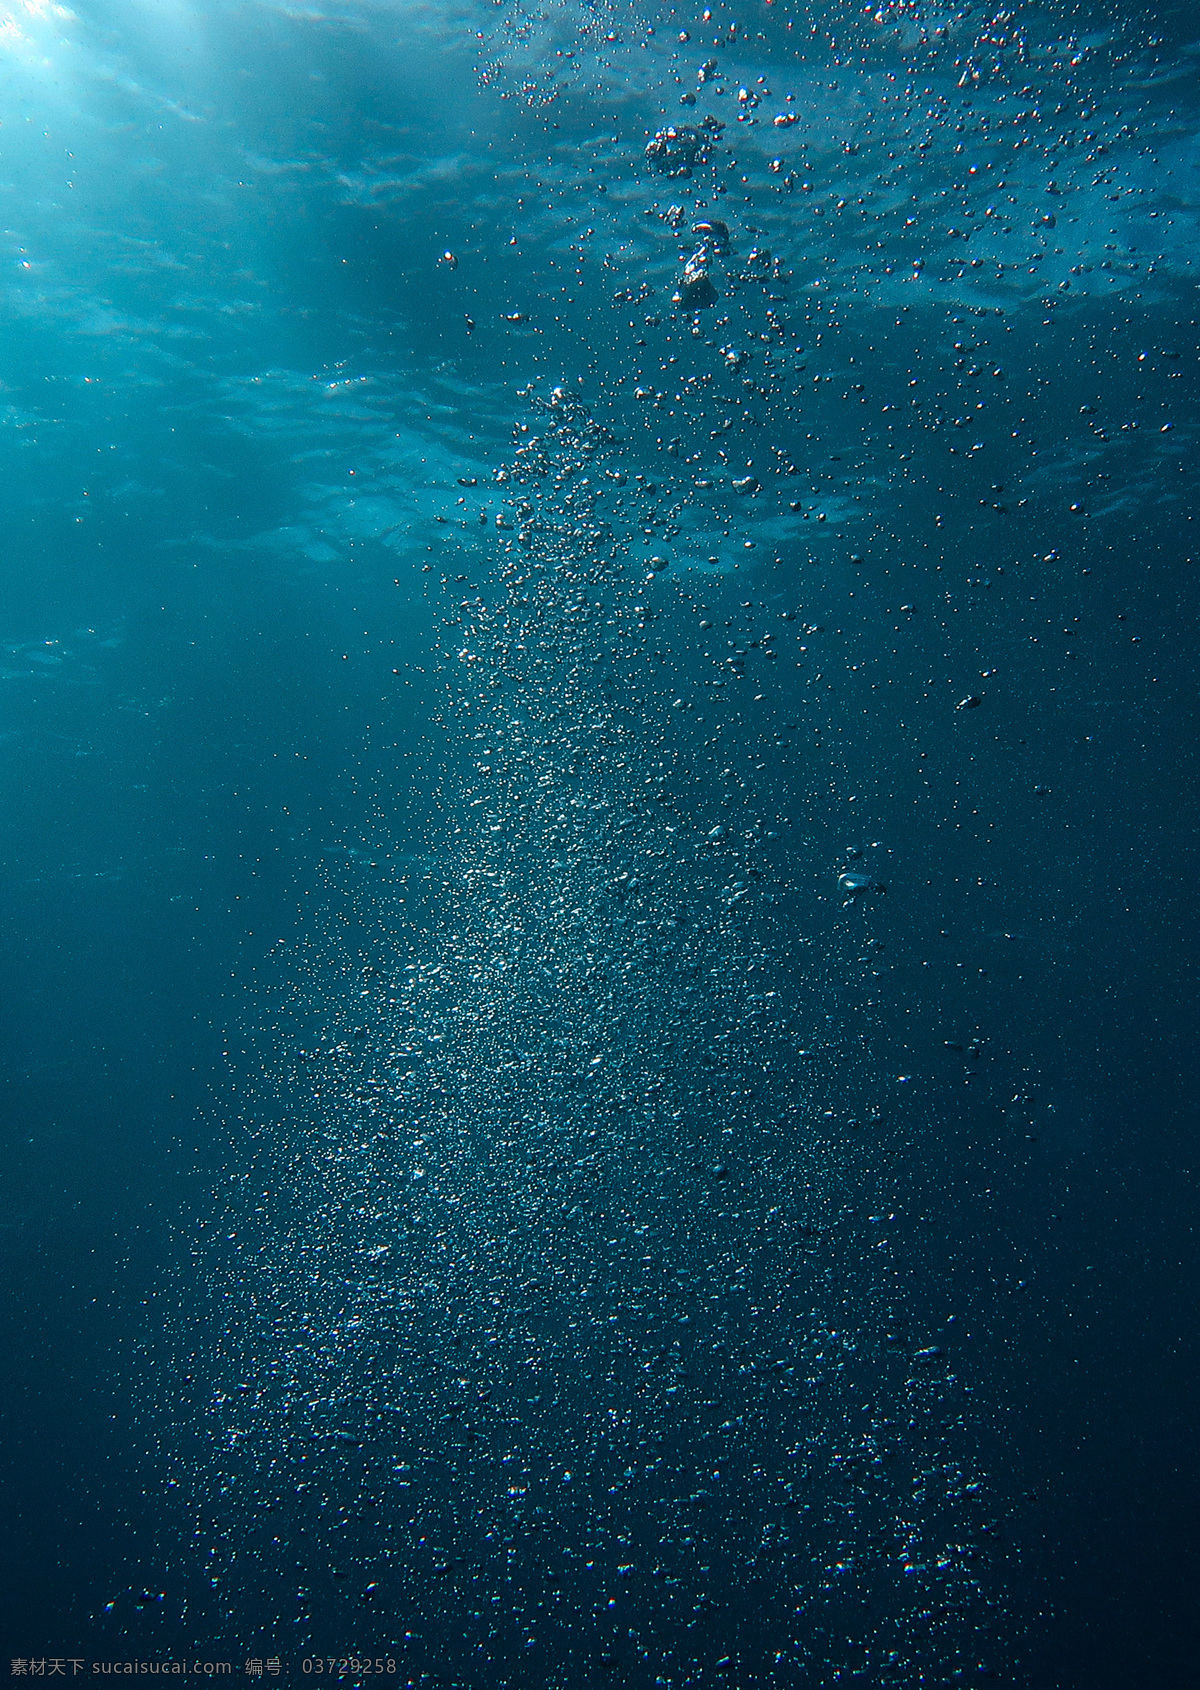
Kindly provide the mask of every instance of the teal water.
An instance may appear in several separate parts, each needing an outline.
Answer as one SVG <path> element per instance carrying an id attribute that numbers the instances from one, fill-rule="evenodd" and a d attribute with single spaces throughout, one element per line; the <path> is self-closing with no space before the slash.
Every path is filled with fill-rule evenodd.
<path id="1" fill-rule="evenodd" d="M 1184 11 L 915 5 L 633 11 L 617 6 L 22 5 L 3 13 L 2 643 L 6 1354 L 5 1632 L 11 1660 L 248 1660 L 433 1686 L 1183 1683 L 1193 1654 L 1192 984 L 1198 51 Z"/>

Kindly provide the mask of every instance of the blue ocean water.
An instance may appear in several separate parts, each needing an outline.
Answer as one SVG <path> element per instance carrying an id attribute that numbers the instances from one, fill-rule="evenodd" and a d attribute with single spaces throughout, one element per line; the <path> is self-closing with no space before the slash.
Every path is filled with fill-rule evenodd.
<path id="1" fill-rule="evenodd" d="M 485 1687 L 1021 1684 L 1047 1690 L 1186 1684 L 1195 1658 L 1195 750 L 1197 55 L 1191 8 L 932 3 L 688 8 L 516 4 L 10 4 L 1 12 L 4 311 L 0 337 L 4 994 L 4 1629 L 13 1676 L 76 1675 L 111 1662 L 229 1662 L 231 1675 Z"/>

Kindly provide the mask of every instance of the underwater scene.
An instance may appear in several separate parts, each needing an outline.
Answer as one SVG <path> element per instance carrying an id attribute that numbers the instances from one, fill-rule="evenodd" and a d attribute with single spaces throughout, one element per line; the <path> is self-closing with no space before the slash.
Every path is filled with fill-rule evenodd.
<path id="1" fill-rule="evenodd" d="M 1032 1690 L 1174 1690 L 1200 1682 L 1197 1258 L 1197 587 L 1200 16 L 1191 4 L 764 0 L 695 6 L 564 0 L 8 0 L 0 6 L 0 319 L 3 1214 L 3 1623 L 10 1677 L 176 1676 L 481 1690 L 1017 1685 Z"/>

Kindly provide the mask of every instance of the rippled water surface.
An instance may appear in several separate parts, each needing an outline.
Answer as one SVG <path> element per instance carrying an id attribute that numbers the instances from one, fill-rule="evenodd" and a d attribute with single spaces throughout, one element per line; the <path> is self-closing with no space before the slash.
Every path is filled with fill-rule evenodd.
<path id="1" fill-rule="evenodd" d="M 6 1426 L 5 1633 L 16 1672 L 57 1660 L 225 1661 L 280 1677 L 452 1687 L 948 1685 L 990 1680 L 1048 1690 L 1183 1685 L 1194 1657 L 1194 1131 L 1196 292 L 1200 279 L 1199 44 L 1189 9 L 925 3 L 641 9 L 599 4 L 10 4 L 0 15 L 3 880 Z"/>

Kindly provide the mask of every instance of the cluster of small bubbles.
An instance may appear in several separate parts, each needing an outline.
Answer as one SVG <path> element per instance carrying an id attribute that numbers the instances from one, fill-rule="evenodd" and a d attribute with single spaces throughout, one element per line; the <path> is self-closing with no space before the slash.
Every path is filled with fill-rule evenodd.
<path id="1" fill-rule="evenodd" d="M 596 514 L 596 487 L 619 461 L 612 436 L 564 384 L 531 405 L 497 480 L 514 515 L 490 580 L 442 582 L 443 832 L 418 875 L 422 914 L 374 884 L 374 942 L 351 963 L 338 920 L 324 934 L 298 1024 L 323 1016 L 246 1116 L 244 1155 L 212 1246 L 198 1246 L 221 1334 L 193 1397 L 211 1452 L 188 1480 L 202 1517 L 242 1516 L 241 1536 L 211 1550 L 213 1601 L 235 1613 L 252 1579 L 287 1581 L 302 1564 L 294 1635 L 315 1640 L 331 1609 L 315 1578 L 376 1611 L 414 1600 L 432 1644 L 410 1638 L 406 1661 L 430 1671 L 453 1656 L 449 1627 L 504 1676 L 531 1659 L 581 1674 L 625 1656 L 661 1674 L 730 1644 L 748 1580 L 763 1611 L 744 1647 L 831 1671 L 878 1647 L 855 1616 L 881 1606 L 892 1662 L 952 1657 L 977 1585 L 974 1548 L 953 1521 L 961 1484 L 942 1422 L 957 1385 L 946 1363 L 915 1345 L 890 1351 L 867 1274 L 834 1236 L 858 1225 L 846 1181 L 847 1077 L 817 982 L 796 979 L 772 902 L 780 829 L 741 805 L 720 819 L 695 811 L 688 731 L 627 670 L 656 632 L 642 577 Z M 914 1469 L 940 1500 L 915 1515 L 908 1501 Z"/>

